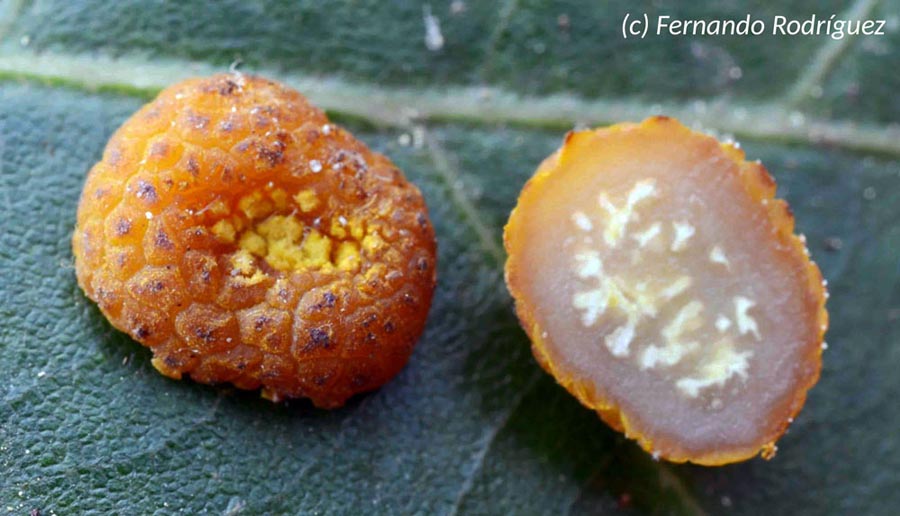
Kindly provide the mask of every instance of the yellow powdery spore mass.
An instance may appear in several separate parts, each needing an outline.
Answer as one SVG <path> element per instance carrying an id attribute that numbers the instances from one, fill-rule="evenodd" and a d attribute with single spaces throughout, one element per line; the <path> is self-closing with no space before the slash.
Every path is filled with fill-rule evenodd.
<path id="1" fill-rule="evenodd" d="M 232 243 L 235 241 L 236 231 L 233 224 L 228 219 L 222 219 L 214 224 L 211 229 L 213 233 L 218 239 L 224 243 Z"/>
<path id="2" fill-rule="evenodd" d="M 353 242 L 341 242 L 338 247 L 335 259 L 336 266 L 341 270 L 353 271 L 358 269 L 360 262 L 360 255 L 358 245 Z"/>
<path id="3" fill-rule="evenodd" d="M 315 209 L 319 206 L 319 200 L 316 194 L 311 190 L 303 190 L 295 194 L 293 198 L 302 212 L 307 213 Z"/>
<path id="4" fill-rule="evenodd" d="M 314 227 L 304 225 L 300 219 L 292 215 L 282 215 L 274 214 L 257 221 L 253 220 L 242 223 L 248 228 L 240 234 L 238 246 L 253 255 L 261 258 L 273 268 L 285 272 L 322 269 L 327 270 L 357 271 L 361 263 L 360 245 L 364 235 L 364 224 L 358 217 L 349 221 L 342 215 L 332 218 L 329 234 L 324 234 Z M 252 194 L 244 197 L 239 205 L 246 215 L 264 216 L 271 212 L 267 198 L 263 195 Z M 296 207 L 290 204 L 296 202 L 301 210 L 304 202 L 309 207 L 310 196 L 298 194 L 289 202 L 286 194 L 281 195 L 282 190 L 277 190 L 272 193 L 272 204 L 277 208 L 281 198 L 285 203 L 282 209 Z M 212 232 L 224 242 L 232 242 L 235 238 L 235 231 L 232 223 L 226 219 L 213 224 Z M 372 243 L 378 237 L 374 234 L 367 242 Z M 368 250 L 378 250 L 369 244 Z"/>
<path id="5" fill-rule="evenodd" d="M 293 217 L 276 215 L 268 218 L 258 225 L 256 229 L 265 240 L 265 260 L 277 269 L 285 271 L 319 268 L 329 263 L 329 257 L 331 249 L 331 241 L 317 230 L 312 228 L 304 230 L 303 226 Z"/>
<path id="6" fill-rule="evenodd" d="M 78 283 L 113 325 L 153 350 L 152 364 L 164 375 L 213 384 L 229 382 L 242 389 L 259 389 L 267 400 L 307 397 L 320 407 L 338 407 L 355 393 L 375 389 L 393 377 L 406 363 L 425 323 L 436 279 L 435 239 L 422 195 L 386 157 L 373 152 L 289 87 L 260 78 L 236 73 L 185 81 L 170 87 L 136 113 L 111 137 L 101 160 L 89 172 L 79 206 L 73 243 Z"/>

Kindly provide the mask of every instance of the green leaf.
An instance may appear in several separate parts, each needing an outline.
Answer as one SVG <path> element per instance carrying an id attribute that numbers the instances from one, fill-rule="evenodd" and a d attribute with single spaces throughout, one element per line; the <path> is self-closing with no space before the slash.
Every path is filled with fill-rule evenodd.
<path id="1" fill-rule="evenodd" d="M 200 2 L 11 1 L 0 5 L 0 330 L 0 512 L 53 514 L 510 513 L 520 514 L 595 513 L 887 514 L 900 507 L 900 374 L 900 137 L 898 0 L 692 5 L 670 2 L 515 1 L 395 2 L 380 1 L 226 2 L 212 8 Z M 148 351 L 113 329 L 75 284 L 70 243 L 76 204 L 87 171 L 116 127 L 161 87 L 186 76 L 224 70 L 238 58 L 244 69 L 287 81 L 308 95 L 369 145 L 391 157 L 424 191 L 439 235 L 439 286 L 426 330 L 407 369 L 385 387 L 334 412 L 317 411 L 304 401 L 275 406 L 251 394 L 165 379 L 150 366 Z M 739 137 L 750 159 L 760 158 L 774 175 L 831 287 L 831 327 L 822 378 L 774 458 L 712 469 L 656 462 L 581 406 L 535 365 L 503 284 L 501 229 L 520 189 L 542 158 L 557 148 L 566 128 L 641 118 L 659 111 L 711 131 Z M 888 34 L 881 37 L 656 37 L 622 40 L 618 25 L 625 13 L 706 18 L 852 16 L 888 19 Z M 435 16 L 445 43 L 438 51 L 426 48 L 424 18 Z"/>

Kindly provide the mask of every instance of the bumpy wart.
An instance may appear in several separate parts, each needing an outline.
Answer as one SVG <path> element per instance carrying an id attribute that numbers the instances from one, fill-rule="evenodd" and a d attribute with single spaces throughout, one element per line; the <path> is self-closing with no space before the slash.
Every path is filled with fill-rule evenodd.
<path id="1" fill-rule="evenodd" d="M 242 389 L 258 389 L 268 398 L 309 397 L 319 407 L 341 406 L 350 395 L 380 386 L 403 368 L 424 325 L 435 284 L 435 239 L 421 194 L 386 157 L 375 153 L 328 119 L 300 94 L 280 84 L 251 76 L 232 74 L 185 81 L 167 89 L 123 124 L 110 140 L 101 159 L 90 171 L 81 198 L 73 240 L 78 282 L 114 326 L 153 350 L 153 365 L 164 375 L 179 379 L 184 373 L 203 383 L 230 382 Z"/>

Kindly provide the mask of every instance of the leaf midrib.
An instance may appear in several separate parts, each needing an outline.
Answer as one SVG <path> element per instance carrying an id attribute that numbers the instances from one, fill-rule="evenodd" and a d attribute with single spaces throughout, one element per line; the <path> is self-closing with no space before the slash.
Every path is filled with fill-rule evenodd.
<path id="1" fill-rule="evenodd" d="M 602 125 L 627 120 L 635 121 L 657 114 L 666 114 L 698 128 L 726 137 L 731 136 L 756 140 L 806 144 L 826 144 L 851 150 L 900 156 L 900 126 L 818 118 L 793 108 L 810 88 L 815 88 L 838 62 L 833 47 L 821 49 L 807 69 L 781 99 L 757 102 L 737 102 L 727 97 L 677 102 L 650 103 L 630 97 L 589 99 L 566 93 L 538 96 L 521 95 L 502 88 L 486 86 L 457 86 L 413 88 L 376 86 L 344 79 L 258 69 L 248 71 L 281 80 L 303 92 L 315 104 L 334 114 L 363 120 L 378 126 L 407 127 L 413 122 L 459 122 L 478 125 L 503 124 L 561 130 L 587 125 Z M 72 55 L 49 52 L 35 53 L 8 42 L 0 48 L 0 80 L 30 80 L 87 91 L 111 91 L 121 94 L 149 98 L 168 85 L 188 77 L 227 71 L 225 67 L 196 62 L 165 59 L 146 60 L 133 55 L 116 58 L 100 55 Z"/>

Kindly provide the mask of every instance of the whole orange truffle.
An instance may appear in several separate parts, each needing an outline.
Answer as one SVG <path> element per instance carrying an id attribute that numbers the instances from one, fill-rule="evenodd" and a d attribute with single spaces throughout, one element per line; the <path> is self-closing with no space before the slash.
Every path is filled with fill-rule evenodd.
<path id="1" fill-rule="evenodd" d="M 425 323 L 436 280 L 436 242 L 422 195 L 387 158 L 371 150 L 335 124 L 297 92 L 273 81 L 236 73 L 188 80 L 170 87 L 125 122 L 111 138 L 100 161 L 89 172 L 79 205 L 73 243 L 78 283 L 113 325 L 153 351 L 152 363 L 162 374 L 177 379 L 187 374 L 196 381 L 212 384 L 229 382 L 242 389 L 262 389 L 262 396 L 272 400 L 308 396 L 317 407 L 340 407 L 351 395 L 381 386 L 405 365 Z"/>

